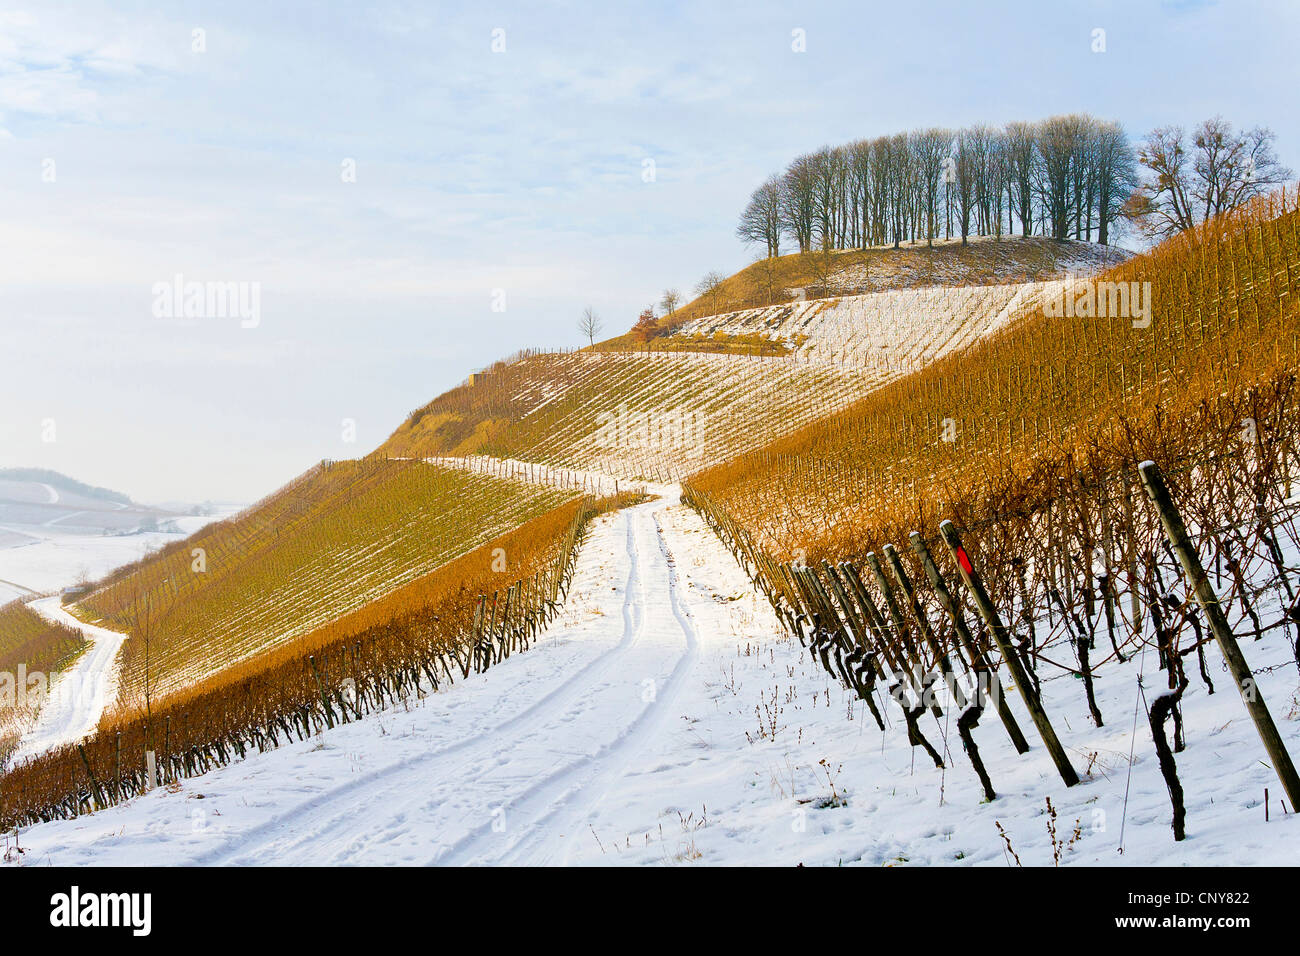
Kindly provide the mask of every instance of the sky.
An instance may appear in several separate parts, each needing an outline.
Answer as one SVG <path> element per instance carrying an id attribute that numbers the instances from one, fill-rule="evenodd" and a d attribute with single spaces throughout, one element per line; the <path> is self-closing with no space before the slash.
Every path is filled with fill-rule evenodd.
<path id="1" fill-rule="evenodd" d="M 1300 5 L 1289 2 L 838 3 L 462 3 L 57 3 L 29 6 L 0 5 L 0 466 L 48 467 L 147 502 L 254 501 L 323 458 L 358 457 L 379 445 L 408 414 L 477 369 L 522 348 L 579 346 L 578 316 L 589 303 L 603 319 L 605 335 L 620 334 L 667 286 L 689 291 L 706 271 L 735 272 L 755 255 L 734 237 L 735 221 L 751 190 L 801 151 L 918 127 L 1036 119 L 1077 110 L 1120 121 L 1136 141 L 1159 124 L 1193 125 L 1219 112 L 1239 126 L 1271 125 L 1283 163 L 1300 170 L 1300 114 L 1294 109 Z M 1105 30 L 1105 52 L 1094 52 L 1096 29 Z"/>

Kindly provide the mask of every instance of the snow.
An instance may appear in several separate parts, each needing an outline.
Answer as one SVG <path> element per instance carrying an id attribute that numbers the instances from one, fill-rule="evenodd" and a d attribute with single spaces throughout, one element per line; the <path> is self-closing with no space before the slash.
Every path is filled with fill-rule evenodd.
<path id="1" fill-rule="evenodd" d="M 118 657 L 126 635 L 82 622 L 62 607 L 59 596 L 36 599 L 28 604 L 30 608 L 50 620 L 82 632 L 92 644 L 77 660 L 72 668 L 57 675 L 33 727 L 23 738 L 13 758 L 15 763 L 56 746 L 82 740 L 94 731 L 106 706 L 116 696 Z"/>
<path id="2" fill-rule="evenodd" d="M 890 378 L 924 366 L 942 356 L 965 348 L 1017 318 L 1041 309 L 1041 303 L 1061 295 L 1074 279 L 985 286 L 933 286 L 809 300 L 701 317 L 685 323 L 673 333 L 679 336 L 760 336 L 791 348 L 787 359 L 850 368 L 870 368 Z"/>
<path id="3" fill-rule="evenodd" d="M 62 743 L 79 740 L 94 730 L 107 703 L 115 697 L 118 655 L 124 635 L 82 622 L 64 610 L 58 597 L 39 598 L 83 581 L 99 579 L 118 567 L 128 564 L 225 516 L 224 512 L 211 516 L 181 516 L 168 520 L 169 531 L 126 534 L 91 534 L 64 532 L 46 525 L 38 527 L 27 525 L 0 527 L 0 605 L 19 598 L 46 617 L 82 631 L 93 645 L 78 658 L 72 669 L 50 677 L 52 681 L 49 695 L 13 758 L 18 760 Z"/>
<path id="4" fill-rule="evenodd" d="M 194 532 L 205 524 L 221 518 L 186 516 L 175 520 L 176 531 L 145 532 L 129 534 L 83 534 L 60 531 L 58 526 L 0 526 L 0 534 L 7 531 L 12 536 L 0 539 L 0 602 L 31 593 L 49 593 L 85 580 L 96 580 L 118 567 L 138 560 L 145 555 Z"/>
<path id="5" fill-rule="evenodd" d="M 1275 804 L 1266 824 L 1262 794 L 1281 792 L 1241 702 L 1226 678 L 1211 697 L 1195 675 L 1182 701 L 1188 749 L 1176 756 L 1188 803 L 1188 840 L 1172 841 L 1170 805 L 1141 709 L 1165 677 L 1144 656 L 1100 669 L 1095 684 L 1106 727 L 1091 725 L 1081 683 L 1067 675 L 1043 680 L 1044 705 L 1084 782 L 1065 788 L 1016 695 L 1009 701 L 1033 748 L 1018 756 L 991 710 L 974 732 L 999 798 L 986 804 L 956 734 L 955 718 L 926 715 L 921 730 L 947 757 L 944 771 L 911 751 L 896 704 L 882 700 L 886 731 L 779 626 L 742 571 L 696 514 L 669 497 L 597 519 L 581 555 L 564 614 L 532 649 L 436 694 L 166 788 L 95 815 L 27 828 L 21 838 L 34 864 L 463 864 L 518 863 L 617 865 L 731 864 L 1010 864 L 997 824 L 1001 823 L 1024 865 L 1052 865 L 1046 799 L 1056 811 L 1062 864 L 1293 864 L 1300 818 Z M 1282 664 L 1258 679 L 1292 753 L 1300 752 L 1300 727 L 1295 718 L 1296 669 L 1278 631 L 1244 648 L 1254 668 Z M 1222 661 L 1211 647 L 1208 666 L 1217 678 Z"/>

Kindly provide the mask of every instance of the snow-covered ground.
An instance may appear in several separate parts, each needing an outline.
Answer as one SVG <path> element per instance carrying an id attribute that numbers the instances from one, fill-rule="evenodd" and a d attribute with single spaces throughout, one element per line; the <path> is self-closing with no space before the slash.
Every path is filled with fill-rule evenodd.
<path id="1" fill-rule="evenodd" d="M 106 706 L 116 696 L 118 657 L 126 635 L 82 622 L 62 607 L 58 595 L 31 601 L 29 607 L 48 619 L 80 631 L 92 644 L 78 658 L 72 668 L 56 676 L 48 698 L 40 710 L 34 726 L 23 738 L 12 760 L 18 761 L 56 746 L 81 740 L 94 731 Z"/>
<path id="2" fill-rule="evenodd" d="M 226 516 L 222 514 L 213 516 L 181 516 L 167 522 L 168 531 L 115 534 L 65 532 L 56 527 L 23 525 L 0 526 L 0 603 L 37 593 L 47 593 L 87 580 L 94 580 L 123 565 L 139 560 L 142 556 L 195 532 L 208 523 Z"/>
<path id="3" fill-rule="evenodd" d="M 781 629 L 732 558 L 694 512 L 667 499 L 599 518 L 582 553 L 565 613 L 533 649 L 437 694 L 86 817 L 28 828 L 21 837 L 29 864 L 732 864 L 1009 864 L 998 822 L 1025 866 L 1053 863 L 1046 799 L 1051 798 L 1063 864 L 1294 864 L 1300 840 L 1300 815 L 1282 812 L 1278 783 L 1215 651 L 1208 655 L 1220 691 L 1209 697 L 1195 675 L 1183 703 L 1188 750 L 1176 756 L 1188 803 L 1188 840 L 1176 845 L 1169 828 L 1170 806 L 1139 700 L 1138 676 L 1144 668 L 1147 700 L 1163 683 L 1152 656 L 1102 669 L 1096 687 L 1106 727 L 1091 725 L 1081 684 L 1068 676 L 1044 682 L 1045 705 L 1084 782 L 1070 789 L 1061 784 L 1017 697 L 1010 702 L 1034 749 L 1018 757 L 991 711 L 975 733 L 999 798 L 986 804 L 950 720 L 926 716 L 922 730 L 949 758 L 943 771 L 909 748 L 896 705 L 888 701 L 886 732 Z M 1292 753 L 1300 755 L 1296 668 L 1277 632 L 1245 648 L 1252 667 L 1284 664 L 1259 680 Z M 1267 824 L 1262 800 L 1266 786 L 1273 808 Z"/>
<path id="4" fill-rule="evenodd" d="M 673 334 L 690 337 L 757 336 L 788 346 L 791 360 L 873 369 L 885 375 L 881 382 L 926 365 L 944 355 L 960 350 L 1017 318 L 1041 309 L 1043 301 L 1060 295 L 1071 286 L 1069 279 L 987 286 L 936 286 L 803 301 L 701 317 L 683 324 Z"/>
<path id="5" fill-rule="evenodd" d="M 124 635 L 80 621 L 63 608 L 56 592 L 85 580 L 94 580 L 190 534 L 236 510 L 233 506 L 211 516 L 178 516 L 165 522 L 166 531 L 125 534 L 93 534 L 70 532 L 56 527 L 23 525 L 0 527 L 0 604 L 20 598 L 41 615 L 81 631 L 92 643 L 67 671 L 50 675 L 50 692 L 12 759 L 21 759 L 60 744 L 81 739 L 94 730 L 107 703 L 115 697 L 119 654 Z"/>

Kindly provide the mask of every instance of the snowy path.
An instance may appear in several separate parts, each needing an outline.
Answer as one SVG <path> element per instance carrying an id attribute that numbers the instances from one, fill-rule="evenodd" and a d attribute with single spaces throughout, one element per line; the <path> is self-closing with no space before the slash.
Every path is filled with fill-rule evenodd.
<path id="1" fill-rule="evenodd" d="M 124 634 L 82 622 L 64 609 L 58 595 L 32 601 L 29 607 L 48 619 L 80 631 L 93 643 L 79 658 L 72 669 L 59 675 L 50 691 L 50 696 L 40 709 L 35 726 L 24 737 L 13 760 L 17 761 L 62 744 L 77 741 L 94 731 L 105 708 L 115 693 L 118 656 L 125 638 Z"/>
<path id="2" fill-rule="evenodd" d="M 661 725 L 697 648 L 694 634 L 674 606 L 670 559 L 650 504 L 622 514 L 611 531 L 621 542 L 627 573 L 621 587 L 612 584 L 591 609 L 599 634 L 583 635 L 584 624 L 576 628 L 588 651 L 577 668 L 548 668 L 504 701 L 482 701 L 475 704 L 505 704 L 506 719 L 491 722 L 471 736 L 441 741 L 425 754 L 318 795 L 196 860 L 204 864 L 269 860 L 311 864 L 376 863 L 391 860 L 394 835 L 401 835 L 402 862 L 453 863 L 501 861 L 532 849 L 533 859 L 548 860 L 560 852 L 565 833 L 550 825 L 554 817 L 593 797 L 600 781 L 628 763 Z M 366 819 L 366 828 L 341 840 L 331 839 L 359 819 Z M 540 833 L 552 838 L 537 846 L 529 838 Z M 611 633 L 611 621 L 621 621 L 617 635 Z M 413 832 L 408 824 L 413 818 L 422 824 Z"/>
<path id="3" fill-rule="evenodd" d="M 28 828 L 22 836 L 29 864 L 380 864 L 795 865 L 1009 864 L 996 824 L 1001 822 L 1025 866 L 1052 864 L 1045 798 L 1051 797 L 1065 864 L 1295 864 L 1300 818 L 1276 805 L 1278 786 L 1239 699 L 1223 681 L 1213 697 L 1195 682 L 1183 700 L 1188 749 L 1176 757 L 1188 800 L 1188 840 L 1175 845 L 1169 829 L 1169 803 L 1144 721 L 1132 737 L 1139 668 L 1150 698 L 1162 678 L 1151 659 L 1112 666 L 1099 675 L 1096 692 L 1107 726 L 1091 725 L 1080 683 L 1068 677 L 1044 680 L 1045 703 L 1084 782 L 1065 789 L 1035 737 L 1029 755 L 1017 756 L 995 718 L 981 723 L 975 733 L 999 797 L 984 803 L 951 721 L 926 717 L 922 729 L 950 758 L 944 771 L 914 756 L 892 701 L 882 708 L 890 724 L 882 734 L 860 703 L 816 666 L 796 641 L 786 638 L 739 568 L 695 513 L 664 499 L 597 519 L 581 555 L 565 613 L 532 649 L 440 692 L 83 818 Z M 1268 639 L 1248 648 L 1252 666 L 1283 664 L 1259 679 L 1293 753 L 1300 753 L 1300 704 L 1287 720 L 1298 682 L 1283 641 Z M 1271 823 L 1260 805 L 1265 786 L 1272 789 Z M 1017 697 L 1010 698 L 1022 727 L 1032 727 Z M 1208 655 L 1215 679 L 1222 673 L 1217 655 Z"/>

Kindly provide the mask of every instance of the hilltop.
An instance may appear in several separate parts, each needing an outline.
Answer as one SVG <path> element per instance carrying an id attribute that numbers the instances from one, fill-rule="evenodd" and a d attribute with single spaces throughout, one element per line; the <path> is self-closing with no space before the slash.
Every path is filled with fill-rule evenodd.
<path id="1" fill-rule="evenodd" d="M 935 245 L 793 255 L 762 261 L 723 281 L 716 290 L 662 318 L 654 338 L 628 333 L 576 352 L 527 352 L 498 363 L 412 413 L 377 452 L 390 457 L 494 456 L 577 469 L 591 468 L 628 479 L 672 481 L 742 453 L 852 405 L 890 381 L 969 346 L 1004 325 L 1040 310 L 1044 295 L 1059 295 L 1067 276 L 1086 275 L 1129 257 L 1125 251 L 1087 243 L 1030 237 L 948 242 Z M 806 282 L 810 270 L 825 258 L 835 264 L 816 291 L 851 288 L 871 290 L 793 299 L 784 293 L 777 303 L 732 309 L 755 298 L 750 292 L 758 270 L 779 269 L 782 284 Z"/>
<path id="2" fill-rule="evenodd" d="M 853 249 L 834 249 L 762 258 L 717 283 L 658 322 L 659 335 L 676 330 L 686 323 L 708 316 L 830 297 L 933 287 L 961 287 L 1027 283 L 1090 274 L 1123 262 L 1132 253 L 1116 247 L 1069 239 L 1060 240 L 1037 236 L 972 237 L 966 245 L 956 238 Z M 597 344 L 599 350 L 643 347 L 643 337 L 627 333 Z"/>

